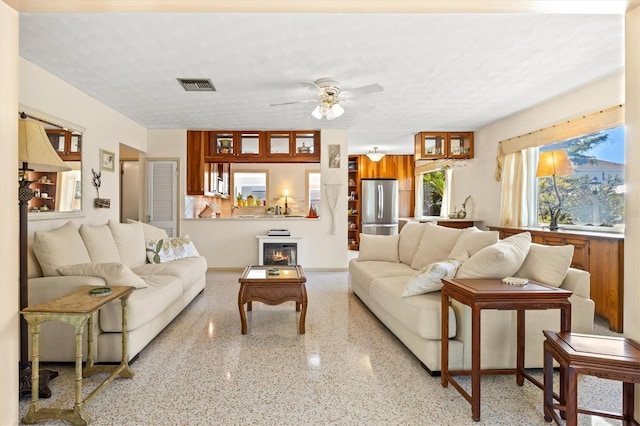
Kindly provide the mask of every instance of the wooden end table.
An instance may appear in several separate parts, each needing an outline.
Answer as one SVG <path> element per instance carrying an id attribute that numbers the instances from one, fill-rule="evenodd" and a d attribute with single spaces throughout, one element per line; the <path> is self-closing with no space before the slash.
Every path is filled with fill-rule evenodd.
<path id="1" fill-rule="evenodd" d="M 484 374 L 516 374 L 516 383 L 522 387 L 525 378 L 541 389 L 544 385 L 524 371 L 525 335 L 525 310 L 560 309 L 561 313 L 560 327 L 562 331 L 571 331 L 571 305 L 568 299 L 572 292 L 531 281 L 524 286 L 506 285 L 499 279 L 442 279 L 443 286 L 441 292 L 442 337 L 441 364 L 441 385 L 446 388 L 449 382 L 472 405 L 472 420 L 480 421 L 480 377 Z M 481 370 L 480 353 L 481 334 L 480 336 L 481 314 L 482 309 L 517 310 L 517 364 L 515 369 Z M 471 308 L 472 336 L 472 361 L 471 370 L 448 371 L 448 342 L 449 318 L 448 311 L 450 298 L 457 300 Z M 471 375 L 471 394 L 467 393 L 455 380 L 452 375 Z"/>
<path id="2" fill-rule="evenodd" d="M 553 419 L 556 423 L 561 424 L 555 409 L 566 415 L 566 426 L 577 425 L 577 414 L 581 413 L 621 420 L 623 425 L 639 424 L 634 420 L 634 383 L 640 383 L 640 344 L 630 339 L 615 337 L 562 332 L 543 331 L 545 337 L 544 348 L 544 419 L 549 422 Z M 579 409 L 577 401 L 578 379 L 579 374 L 593 376 L 623 382 L 622 403 L 622 414 L 593 410 Z M 561 391 L 558 404 L 553 405 L 553 358 L 564 368 L 566 389 L 561 386 Z"/>
<path id="3" fill-rule="evenodd" d="M 306 278 L 300 265 L 294 266 L 277 266 L 280 275 L 270 275 L 267 271 L 275 266 L 247 266 L 238 281 L 240 285 L 238 300 L 241 322 L 241 334 L 247 334 L 247 324 L 244 304 L 247 304 L 247 310 L 252 311 L 252 301 L 261 302 L 270 305 L 276 305 L 293 300 L 296 304 L 296 311 L 300 311 L 299 334 L 305 334 L 305 320 L 307 308 L 307 295 L 305 283 Z"/>
<path id="4" fill-rule="evenodd" d="M 90 296 L 88 291 L 96 287 L 90 286 L 84 286 L 64 296 L 23 309 L 21 313 L 29 325 L 32 338 L 32 389 L 38 389 L 39 383 L 39 340 L 42 323 L 50 321 L 61 321 L 70 323 L 75 329 L 75 403 L 72 409 L 46 408 L 40 408 L 39 392 L 31 392 L 32 400 L 28 412 L 22 419 L 22 423 L 35 423 L 45 419 L 62 419 L 70 422 L 75 425 L 87 425 L 90 421 L 90 417 L 84 410 L 84 405 L 92 399 L 109 383 L 117 376 L 131 378 L 135 375 L 128 363 L 127 302 L 135 287 L 127 286 L 111 286 L 112 292 L 105 296 Z M 120 298 L 122 309 L 122 362 L 118 365 L 94 365 L 92 345 L 93 339 L 93 313 L 109 302 Z M 82 379 L 98 373 L 112 373 L 83 400 L 82 395 Z M 86 366 L 82 369 L 82 347 L 84 326 L 87 322 L 87 334 L 88 346 Z"/>

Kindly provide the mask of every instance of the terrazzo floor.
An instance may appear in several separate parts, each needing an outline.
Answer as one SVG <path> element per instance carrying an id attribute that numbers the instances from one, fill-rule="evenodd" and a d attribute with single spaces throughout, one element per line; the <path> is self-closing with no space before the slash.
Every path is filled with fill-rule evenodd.
<path id="1" fill-rule="evenodd" d="M 136 376 L 132 379 L 116 379 L 84 407 L 95 425 L 325 425 L 333 424 L 382 425 L 546 425 L 542 411 L 542 391 L 526 381 L 523 387 L 516 386 L 514 376 L 487 376 L 482 379 L 481 422 L 472 422 L 470 404 L 452 387 L 442 388 L 439 377 L 430 376 L 415 357 L 386 329 L 350 291 L 347 272 L 307 272 L 309 305 L 304 336 L 297 333 L 297 315 L 292 302 L 277 306 L 268 306 L 256 303 L 248 318 L 248 335 L 241 335 L 237 301 L 239 271 L 208 273 L 206 290 L 155 339 L 143 350 L 132 366 Z M 579 391 L 580 406 L 613 411 L 620 410 L 621 387 L 620 383 L 589 377 L 581 377 Z M 74 394 L 72 365 L 45 365 L 59 371 L 60 376 L 50 383 L 54 397 L 42 401 L 42 406 L 71 406 Z M 579 415 L 580 425 L 617 425 L 619 421 Z M 89 378 L 84 381 L 84 394 L 88 394 L 99 380 Z M 26 415 L 30 398 L 20 400 L 20 416 Z M 62 421 L 46 421 L 38 424 L 67 425 Z M 468 390 L 470 382 L 459 379 Z M 532 372 L 541 380 L 541 370 Z"/>

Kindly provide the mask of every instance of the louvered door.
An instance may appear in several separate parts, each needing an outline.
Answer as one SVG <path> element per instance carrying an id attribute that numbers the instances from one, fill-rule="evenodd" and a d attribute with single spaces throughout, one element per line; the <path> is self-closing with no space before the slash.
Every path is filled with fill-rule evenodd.
<path id="1" fill-rule="evenodd" d="M 178 198 L 177 190 L 178 170 L 178 165 L 177 161 L 169 160 L 154 160 L 147 162 L 148 202 L 147 201 L 148 218 L 148 222 L 152 225 L 166 230 L 169 236 L 174 236 L 178 235 L 177 222 Z"/>

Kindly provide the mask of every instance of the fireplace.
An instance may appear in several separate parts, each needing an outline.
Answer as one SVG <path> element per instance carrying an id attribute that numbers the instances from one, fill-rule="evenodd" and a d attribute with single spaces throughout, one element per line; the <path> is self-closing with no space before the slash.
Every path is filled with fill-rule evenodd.
<path id="1" fill-rule="evenodd" d="M 301 237 L 293 236 L 287 237 L 258 236 L 259 242 L 259 265 L 300 265 L 300 243 Z"/>

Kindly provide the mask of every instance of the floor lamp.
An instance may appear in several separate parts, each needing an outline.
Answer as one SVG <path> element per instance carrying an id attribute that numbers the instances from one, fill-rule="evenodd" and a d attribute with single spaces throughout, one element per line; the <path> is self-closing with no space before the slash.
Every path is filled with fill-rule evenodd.
<path id="1" fill-rule="evenodd" d="M 43 127 L 39 122 L 32 120 L 27 120 L 23 114 L 19 120 L 19 132 L 18 157 L 20 166 L 19 173 L 19 190 L 18 194 L 19 206 L 19 278 L 20 294 L 19 298 L 20 310 L 28 306 L 28 275 L 27 264 L 28 224 L 28 204 L 34 195 L 33 191 L 30 187 L 29 171 L 55 172 L 72 170 L 60 158 L 50 142 Z M 19 387 L 20 395 L 23 396 L 31 393 L 31 363 L 29 357 L 28 344 L 29 332 L 25 319 L 20 318 L 20 368 Z M 51 392 L 48 386 L 48 381 L 59 374 L 49 370 L 40 370 L 39 396 L 43 398 L 51 397 Z"/>
<path id="2" fill-rule="evenodd" d="M 559 228 L 557 222 L 562 209 L 562 198 L 556 184 L 556 176 L 566 176 L 574 174 L 574 169 L 566 151 L 561 149 L 561 150 L 542 152 L 539 155 L 539 160 L 536 173 L 536 177 L 552 177 L 552 186 L 557 198 L 556 206 L 549 204 L 549 212 L 550 218 L 549 231 L 557 231 Z"/>

